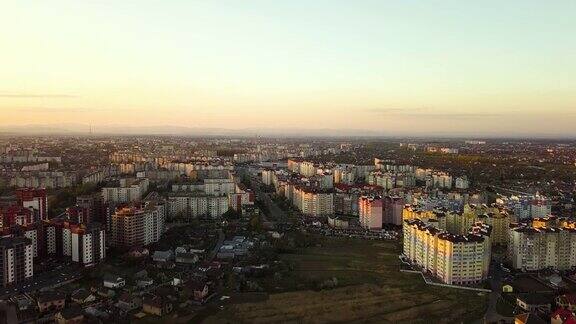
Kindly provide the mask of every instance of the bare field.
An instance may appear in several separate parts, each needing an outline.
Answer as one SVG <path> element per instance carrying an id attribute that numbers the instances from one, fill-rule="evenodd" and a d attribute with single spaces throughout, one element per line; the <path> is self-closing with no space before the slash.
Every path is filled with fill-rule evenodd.
<path id="1" fill-rule="evenodd" d="M 334 239 L 323 242 L 322 246 L 305 249 L 299 254 L 282 255 L 284 259 L 294 264 L 294 276 L 303 280 L 326 280 L 334 277 L 338 279 L 338 288 L 319 291 L 298 291 L 273 294 L 265 302 L 238 304 L 232 306 L 205 321 L 212 323 L 317 323 L 340 322 L 407 323 L 419 322 L 450 323 L 469 322 L 481 317 L 485 309 L 486 297 L 475 292 L 428 286 L 424 284 L 418 275 L 399 272 L 398 245 L 393 242 L 377 242 L 341 239 Z"/>

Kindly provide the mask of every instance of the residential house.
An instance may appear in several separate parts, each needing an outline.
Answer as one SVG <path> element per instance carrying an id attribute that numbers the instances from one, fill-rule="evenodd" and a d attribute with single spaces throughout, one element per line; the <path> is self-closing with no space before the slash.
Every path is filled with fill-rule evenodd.
<path id="1" fill-rule="evenodd" d="M 136 286 L 140 288 L 144 288 L 150 286 L 154 284 L 154 280 L 150 278 L 142 278 L 138 280 L 137 279 Z"/>
<path id="2" fill-rule="evenodd" d="M 68 308 L 61 311 L 55 315 L 55 320 L 57 324 L 79 324 L 84 323 L 84 315 L 82 311 L 82 308 L 78 307 L 70 307 L 72 308 Z"/>
<path id="3" fill-rule="evenodd" d="M 124 279 L 120 277 L 111 275 L 105 275 L 103 281 L 103 286 L 107 288 L 110 288 L 115 289 L 124 287 L 126 283 Z"/>
<path id="4" fill-rule="evenodd" d="M 156 262 L 167 263 L 165 262 L 172 261 L 174 258 L 174 254 L 172 250 L 168 250 L 166 251 L 155 251 L 152 257 L 153 261 Z"/>
<path id="5" fill-rule="evenodd" d="M 139 309 L 142 307 L 142 300 L 140 297 L 134 296 L 128 293 L 125 293 L 121 295 L 116 304 L 116 308 L 117 307 L 127 312 L 128 312 Z"/>
<path id="6" fill-rule="evenodd" d="M 175 259 L 176 263 L 185 264 L 194 264 L 198 262 L 199 258 L 196 254 L 190 251 L 187 251 L 186 248 L 182 247 L 177 247 L 175 251 L 176 252 Z"/>
<path id="7" fill-rule="evenodd" d="M 517 295 L 517 305 L 524 310 L 530 313 L 540 312 L 547 313 L 551 312 L 551 306 L 553 299 L 553 295 L 549 294 L 537 293 L 526 293 Z"/>
<path id="8" fill-rule="evenodd" d="M 206 281 L 198 279 L 193 279 L 185 283 L 185 287 L 184 289 L 186 294 L 191 297 L 196 301 L 203 301 L 208 296 L 209 292 L 209 287 Z"/>
<path id="9" fill-rule="evenodd" d="M 63 309 L 65 306 L 65 302 L 66 298 L 65 294 L 57 292 L 52 291 L 49 291 L 38 294 L 37 301 L 38 308 L 40 313 L 46 312 L 50 312 Z"/>
<path id="10" fill-rule="evenodd" d="M 173 303 L 166 298 L 154 295 L 149 294 L 144 297 L 142 302 L 143 308 L 142 310 L 146 313 L 159 316 L 162 316 L 171 312 L 173 308 Z"/>
<path id="11" fill-rule="evenodd" d="M 556 304 L 560 306 L 565 309 L 567 309 L 572 312 L 576 311 L 576 296 L 575 292 L 570 294 L 566 294 L 556 297 Z"/>
<path id="12" fill-rule="evenodd" d="M 136 258 L 146 257 L 149 255 L 149 251 L 147 248 L 137 247 L 133 247 L 128 253 L 129 257 Z"/>
<path id="13" fill-rule="evenodd" d="M 573 312 L 567 309 L 563 308 L 558 308 L 551 316 L 550 323 L 553 324 L 576 324 L 576 320 L 575 316 Z"/>
<path id="14" fill-rule="evenodd" d="M 92 287 L 91 290 L 94 293 L 98 296 L 105 298 L 113 298 L 116 294 L 114 290 L 104 287 Z"/>
<path id="15" fill-rule="evenodd" d="M 513 288 L 511 285 L 507 284 L 506 284 L 502 286 L 502 292 L 505 293 L 512 293 L 514 289 Z"/>
<path id="16" fill-rule="evenodd" d="M 85 304 L 90 303 L 96 300 L 96 297 L 89 291 L 85 289 L 82 288 L 75 291 L 71 294 L 71 300 L 76 303 L 81 305 Z"/>

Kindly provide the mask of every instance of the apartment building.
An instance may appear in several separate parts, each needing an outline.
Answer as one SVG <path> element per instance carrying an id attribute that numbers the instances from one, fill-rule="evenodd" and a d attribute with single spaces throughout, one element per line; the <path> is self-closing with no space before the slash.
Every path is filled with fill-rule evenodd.
<path id="1" fill-rule="evenodd" d="M 383 198 L 383 224 L 392 224 L 398 226 L 402 226 L 403 220 L 404 199 L 400 197 L 396 196 L 387 196 Z"/>
<path id="2" fill-rule="evenodd" d="M 30 239 L 22 237 L 4 237 L 0 239 L 0 281 L 4 287 L 21 282 L 33 276 L 33 252 L 32 243 Z"/>
<path id="3" fill-rule="evenodd" d="M 354 184 L 355 180 L 355 172 L 353 168 L 340 168 L 338 167 L 333 170 L 334 179 L 334 183 L 336 184 L 341 183 L 345 184 L 350 185 Z"/>
<path id="4" fill-rule="evenodd" d="M 452 176 L 446 173 L 442 172 L 435 172 L 433 173 L 432 173 L 431 177 L 427 179 L 427 185 L 428 187 L 439 188 L 451 189 L 453 184 L 453 180 Z"/>
<path id="5" fill-rule="evenodd" d="M 568 270 L 576 266 L 576 229 L 567 227 L 536 227 L 524 224 L 511 224 L 509 231 L 508 248 L 507 252 L 509 261 L 514 269 L 525 271 L 535 271 L 547 268 L 551 268 L 561 270 Z"/>
<path id="6" fill-rule="evenodd" d="M 493 206 L 466 204 L 462 212 L 452 212 L 445 209 L 426 210 L 410 205 L 404 206 L 403 215 L 403 220 L 419 219 L 425 223 L 447 231 L 451 233 L 463 235 L 467 234 L 476 223 L 480 222 L 491 226 L 491 239 L 490 241 L 492 245 L 506 245 L 508 240 L 508 230 L 511 218 L 506 209 L 500 208 Z"/>
<path id="7" fill-rule="evenodd" d="M 33 209 L 23 207 L 15 205 L 2 208 L 0 206 L 0 228 L 10 227 L 16 225 L 22 226 L 34 223 L 35 219 Z"/>
<path id="8" fill-rule="evenodd" d="M 550 199 L 543 196 L 538 193 L 534 195 L 520 196 L 512 196 L 503 203 L 508 206 L 519 219 L 538 218 L 546 217 L 551 214 L 552 210 L 552 205 Z"/>
<path id="9" fill-rule="evenodd" d="M 119 208 L 112 216 L 111 221 L 111 229 L 110 242 L 112 246 L 121 247 L 129 247 L 144 246 L 158 241 L 164 231 L 165 225 L 165 212 L 162 206 L 152 203 L 146 206 L 136 206 Z"/>
<path id="10" fill-rule="evenodd" d="M 71 227 L 70 230 L 70 235 L 65 236 L 71 241 L 64 244 L 65 245 L 70 246 L 70 256 L 73 262 L 77 262 L 87 267 L 92 266 L 104 260 L 106 255 L 106 234 L 103 226 L 97 223 L 92 223 L 88 225 L 83 224 Z"/>
<path id="11" fill-rule="evenodd" d="M 77 176 L 76 172 L 54 171 L 33 171 L 29 172 L 18 172 L 12 173 L 9 177 L 10 186 L 18 187 L 22 188 L 23 187 L 40 189 L 49 188 L 61 188 L 73 186 L 77 183 Z"/>
<path id="12" fill-rule="evenodd" d="M 88 209 L 88 213 L 91 221 L 99 222 L 103 224 L 107 222 L 109 211 L 109 205 L 106 203 L 104 201 L 101 194 L 97 193 L 96 194 L 84 196 L 78 196 L 75 204 L 79 207 Z"/>
<path id="13" fill-rule="evenodd" d="M 229 198 L 225 196 L 191 195 L 178 194 L 173 196 L 168 197 L 168 217 L 171 218 L 178 218 L 177 217 L 189 219 L 191 218 L 206 217 L 214 219 L 218 218 L 223 214 L 229 210 Z"/>
<path id="14" fill-rule="evenodd" d="M 340 192 L 336 192 L 333 199 L 334 201 L 334 213 L 341 215 L 358 215 L 358 209 L 359 195 L 358 193 Z"/>
<path id="15" fill-rule="evenodd" d="M 272 185 L 274 170 L 268 169 L 263 169 L 262 172 L 261 176 L 262 180 L 263 183 L 268 186 Z"/>
<path id="16" fill-rule="evenodd" d="M 142 199 L 144 194 L 148 191 L 149 184 L 149 180 L 145 178 L 141 179 L 121 179 L 119 187 L 108 187 L 102 188 L 102 196 L 105 202 L 120 203 L 124 203 L 138 201 Z"/>
<path id="17" fill-rule="evenodd" d="M 334 214 L 334 196 L 332 192 L 324 191 L 314 188 L 294 186 L 293 193 L 293 205 L 300 210 L 303 215 L 315 217 Z"/>
<path id="18" fill-rule="evenodd" d="M 486 241 L 490 235 L 489 225 L 480 225 L 478 229 L 474 229 L 466 235 L 452 234 L 425 223 L 418 219 L 404 220 L 403 232 L 404 237 L 403 255 L 413 263 L 445 283 L 450 284 L 466 285 L 479 283 L 487 278 L 487 271 L 490 260 L 490 255 L 486 248 L 491 244 Z"/>
<path id="19" fill-rule="evenodd" d="M 19 206 L 26 208 L 30 208 L 34 210 L 40 220 L 46 220 L 48 217 L 48 203 L 46 191 L 45 189 L 24 188 L 16 189 L 16 195 Z"/>
<path id="20" fill-rule="evenodd" d="M 378 196 L 360 196 L 358 205 L 359 211 L 359 216 L 360 226 L 366 229 L 373 230 L 377 230 L 382 229 L 382 225 L 383 203 L 382 198 Z"/>

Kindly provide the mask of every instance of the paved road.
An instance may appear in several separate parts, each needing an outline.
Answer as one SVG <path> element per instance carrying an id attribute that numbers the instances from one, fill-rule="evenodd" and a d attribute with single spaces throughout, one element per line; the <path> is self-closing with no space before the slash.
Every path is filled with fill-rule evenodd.
<path id="1" fill-rule="evenodd" d="M 82 278 L 82 268 L 74 265 L 60 265 L 54 269 L 43 273 L 35 274 L 34 277 L 16 285 L 0 289 L 0 299 L 6 299 L 19 294 L 35 292 L 45 288 L 59 286 L 78 279 Z"/>
<path id="2" fill-rule="evenodd" d="M 262 184 L 260 179 L 257 177 L 251 177 L 251 188 L 255 193 L 257 198 L 264 202 L 264 203 L 268 209 L 269 213 L 269 218 L 264 220 L 273 223 L 278 221 L 283 222 L 288 221 L 288 216 L 285 211 L 278 206 L 271 198 L 269 193 L 265 193 L 260 189 Z"/>
<path id="3" fill-rule="evenodd" d="M 489 295 L 488 309 L 484 317 L 484 322 L 489 323 L 498 322 L 502 320 L 506 321 L 506 323 L 513 322 L 513 318 L 509 317 L 504 317 L 497 313 L 496 308 L 497 303 L 500 297 L 500 293 L 502 284 L 503 271 L 497 262 L 493 261 L 491 267 L 490 272 L 492 276 L 490 283 L 492 291 Z"/>

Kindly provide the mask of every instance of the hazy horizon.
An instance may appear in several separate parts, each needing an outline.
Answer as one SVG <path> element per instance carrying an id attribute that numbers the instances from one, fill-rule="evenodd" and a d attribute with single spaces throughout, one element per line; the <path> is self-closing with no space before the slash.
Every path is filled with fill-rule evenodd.
<path id="1" fill-rule="evenodd" d="M 48 133 L 61 132 L 87 132 L 90 124 L 95 132 L 122 132 L 130 135 L 136 130 L 166 134 L 172 128 L 183 134 L 202 129 L 227 133 L 258 132 L 265 134 L 298 133 L 302 135 L 338 131 L 337 135 L 400 136 L 419 136 L 439 134 L 443 136 L 526 137 L 576 137 L 576 41 L 576 1 L 510 1 L 506 2 L 414 1 L 245 1 L 200 2 L 177 0 L 169 2 L 145 1 L 121 1 L 75 2 L 55 0 L 48 2 L 19 1 L 6 4 L 0 16 L 0 42 L 4 45 L 0 57 L 4 63 L 0 71 L 0 132 Z"/>
<path id="2" fill-rule="evenodd" d="M 406 138 L 421 139 L 425 138 L 432 139 L 498 139 L 563 140 L 576 140 L 576 135 L 551 133 L 516 133 L 498 134 L 487 132 L 442 132 L 436 131 L 420 132 L 416 131 L 396 132 L 387 132 L 375 130 L 351 129 L 309 128 L 266 128 L 250 127 L 234 129 L 222 128 L 207 128 L 164 125 L 156 126 L 137 126 L 115 125 L 97 126 L 86 124 L 66 124 L 42 125 L 37 124 L 33 125 L 11 126 L 0 127 L 0 135 L 21 135 L 25 136 L 54 135 L 89 136 L 137 136 L 152 135 L 166 136 L 217 137 L 286 137 L 295 138 L 304 137 L 327 138 L 333 137 L 338 138 Z"/>

